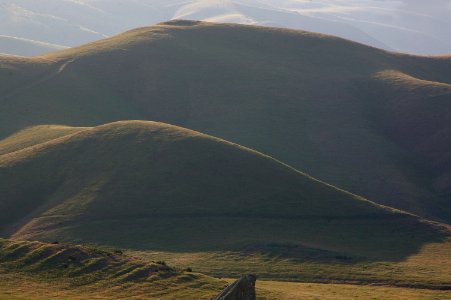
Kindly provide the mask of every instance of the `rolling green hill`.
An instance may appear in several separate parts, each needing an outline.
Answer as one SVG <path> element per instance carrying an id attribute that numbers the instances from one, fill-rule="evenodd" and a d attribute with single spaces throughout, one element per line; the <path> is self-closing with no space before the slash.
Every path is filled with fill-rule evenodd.
<path id="1" fill-rule="evenodd" d="M 324 181 L 377 202 L 427 217 L 449 222 L 451 218 L 450 192 L 451 162 L 449 153 L 451 106 L 451 57 L 417 57 L 386 52 L 337 38 L 307 32 L 236 25 L 213 24 L 187 21 L 173 21 L 150 27 L 137 29 L 99 42 L 34 58 L 0 57 L 0 137 L 5 137 L 29 126 L 45 124 L 61 124 L 77 126 L 94 126 L 118 120 L 139 119 L 165 122 L 207 133 L 260 151 Z"/>
<path id="2" fill-rule="evenodd" d="M 0 204 L 0 225 L 3 234 L 18 239 L 27 239 L 75 241 L 132 248 L 172 251 L 223 251 L 275 244 L 313 247 L 328 252 L 372 259 L 393 261 L 402 260 L 415 253 L 426 244 L 443 241 L 449 236 L 449 231 L 411 215 L 379 205 L 316 180 L 272 158 L 235 144 L 193 131 L 161 123 L 141 121 L 123 121 L 91 128 L 67 129 L 59 137 L 38 143 L 32 135 L 28 135 L 35 145 L 0 155 L 0 190 L 3 198 Z M 25 140 L 28 132 L 48 132 L 45 137 L 54 134 L 55 126 L 40 126 L 15 135 L 22 145 L 30 145 Z"/>

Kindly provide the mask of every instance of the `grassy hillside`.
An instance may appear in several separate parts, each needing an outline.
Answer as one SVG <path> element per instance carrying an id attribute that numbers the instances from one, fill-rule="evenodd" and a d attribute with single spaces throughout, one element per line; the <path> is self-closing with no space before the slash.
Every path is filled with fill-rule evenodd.
<path id="1" fill-rule="evenodd" d="M 344 254 L 301 245 L 276 243 L 250 246 L 240 251 L 224 251 L 190 252 L 151 250 L 130 250 L 126 252 L 146 260 L 164 260 L 173 266 L 183 269 L 189 267 L 198 272 L 221 278 L 236 277 L 244 273 L 250 273 L 257 274 L 260 280 L 267 280 L 330 284 L 335 283 L 363 285 L 378 285 L 421 289 L 450 290 L 451 258 L 451 238 L 437 243 L 429 243 L 424 245 L 409 257 L 399 261 L 390 261 L 351 256 Z M 405 243 L 409 243 L 409 233 L 406 233 Z"/>
<path id="2" fill-rule="evenodd" d="M 450 189 L 449 136 L 451 112 L 451 57 L 418 57 L 389 53 L 333 37 L 305 32 L 249 26 L 212 24 L 186 21 L 173 21 L 151 27 L 137 29 L 106 40 L 32 59 L 0 57 L 0 137 L 5 137 L 28 126 L 44 124 L 91 126 L 124 119 L 141 119 L 165 122 L 211 134 L 265 153 L 325 181 L 380 203 L 410 211 L 420 215 L 447 221 L 451 220 Z"/>
<path id="3" fill-rule="evenodd" d="M 108 124 L 80 131 L 57 138 L 0 156 L 0 190 L 3 196 L 0 205 L 0 224 L 3 234 L 22 239 L 56 240 L 89 242 L 135 249 L 148 249 L 178 252 L 243 250 L 247 248 L 270 249 L 273 244 L 280 245 L 276 253 L 282 253 L 294 245 L 301 247 L 299 251 L 320 250 L 320 260 L 344 255 L 356 260 L 364 259 L 391 261 L 403 260 L 430 243 L 443 241 L 450 235 L 448 230 L 405 213 L 384 207 L 316 180 L 267 156 L 229 142 L 186 129 L 161 123 L 138 121 L 128 121 Z M 52 134 L 54 127 L 40 127 L 27 131 L 46 130 Z"/>
<path id="4" fill-rule="evenodd" d="M 27 128 L 7 138 L 0 141 L 0 155 L 13 152 L 42 143 L 67 135 L 78 132 L 89 128 L 54 125 L 41 125 Z"/>
<path id="5" fill-rule="evenodd" d="M 93 247 L 16 241 L 0 239 L 0 299 L 48 299 L 52 298 L 77 299 L 139 298 L 152 299 L 209 299 L 217 294 L 224 286 L 225 282 L 199 274 L 174 269 L 161 262 L 147 263 L 136 258 L 125 256 L 118 250 L 109 252 L 97 249 Z"/>
<path id="6" fill-rule="evenodd" d="M 233 280 L 220 280 L 200 274 L 175 269 L 158 262 L 147 263 L 139 259 L 122 254 L 119 250 L 105 251 L 89 246 L 53 244 L 5 240 L 0 240 L 0 299 L 10 300 L 23 299 L 37 300 L 44 299 L 138 299 L 212 299 L 225 285 Z M 348 299 L 352 297 L 379 299 L 443 299 L 447 297 L 448 291 L 366 285 L 294 283 L 257 280 L 257 300 L 282 299 Z"/>
<path id="7" fill-rule="evenodd" d="M 306 284 L 286 282 L 262 281 L 257 282 L 257 292 L 267 297 L 263 299 L 298 300 L 318 300 L 316 299 L 333 300 L 362 299 L 383 300 L 389 299 L 412 300 L 437 300 L 446 299 L 449 295 L 449 291 L 435 291 L 418 289 L 383 287 L 347 285 L 339 284 Z"/>

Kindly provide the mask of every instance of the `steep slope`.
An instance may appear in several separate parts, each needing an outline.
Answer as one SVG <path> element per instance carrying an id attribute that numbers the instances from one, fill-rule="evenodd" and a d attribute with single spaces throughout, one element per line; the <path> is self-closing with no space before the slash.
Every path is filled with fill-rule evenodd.
<path id="1" fill-rule="evenodd" d="M 3 198 L 0 204 L 0 224 L 4 233 L 20 239 L 62 240 L 92 242 L 139 249 L 186 251 L 230 250 L 254 245 L 276 243 L 314 245 L 319 249 L 374 259 L 395 260 L 403 259 L 419 250 L 424 244 L 441 241 L 449 235 L 448 231 L 411 215 L 383 207 L 318 181 L 269 157 L 243 147 L 190 130 L 155 122 L 128 121 L 108 124 L 81 131 L 0 156 L 0 190 Z"/>
<path id="2" fill-rule="evenodd" d="M 335 38 L 306 32 L 236 25 L 223 25 L 186 21 L 173 21 L 152 27 L 137 29 L 115 37 L 84 46 L 29 60 L 3 57 L 0 72 L 0 92 L 4 95 L 0 100 L 0 136 L 4 137 L 28 126 L 42 124 L 59 124 L 89 126 L 124 119 L 144 119 L 165 122 L 200 131 L 258 150 L 325 181 L 380 203 L 441 220 L 451 221 L 450 193 L 445 181 L 450 172 L 449 164 L 442 164 L 422 149 L 433 149 L 435 157 L 445 157 L 449 151 L 449 143 L 427 137 L 445 134 L 450 129 L 451 57 L 419 57 L 394 54 Z M 425 127 L 417 124 L 428 124 L 427 131 L 421 132 Z M 383 74 L 399 74 L 390 77 Z M 409 80 L 397 80 L 399 76 Z M 411 100 L 418 104 L 410 106 Z"/>

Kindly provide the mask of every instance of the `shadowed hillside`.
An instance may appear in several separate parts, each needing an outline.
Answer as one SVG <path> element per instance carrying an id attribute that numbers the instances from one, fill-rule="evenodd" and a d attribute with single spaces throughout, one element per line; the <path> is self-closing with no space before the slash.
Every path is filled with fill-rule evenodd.
<path id="1" fill-rule="evenodd" d="M 113 123 L 92 128 L 73 129 L 54 139 L 15 151 L 0 156 L 0 190 L 3 197 L 0 203 L 0 224 L 3 234 L 22 239 L 81 241 L 139 249 L 186 251 L 230 250 L 274 243 L 303 245 L 352 256 L 397 261 L 415 253 L 425 244 L 442 241 L 449 235 L 448 231 L 411 215 L 381 206 L 318 181 L 269 157 L 243 147 L 193 131 L 160 123 L 139 121 Z M 36 131 L 54 133 L 54 125 L 29 129 L 15 136 L 24 146 L 26 133 Z"/>
<path id="2" fill-rule="evenodd" d="M 451 217 L 449 181 L 451 170 L 448 162 L 449 146 L 446 136 L 450 129 L 451 59 L 443 57 L 418 57 L 393 54 L 340 39 L 306 32 L 236 25 L 223 25 L 186 21 L 173 21 L 151 27 L 137 29 L 115 37 L 84 46 L 29 60 L 4 57 L 0 59 L 0 136 L 5 137 L 28 126 L 43 124 L 58 124 L 90 126 L 123 119 L 142 119 L 165 122 L 200 131 L 258 150 L 325 181 L 379 203 L 403 209 L 426 217 L 449 221 Z"/>

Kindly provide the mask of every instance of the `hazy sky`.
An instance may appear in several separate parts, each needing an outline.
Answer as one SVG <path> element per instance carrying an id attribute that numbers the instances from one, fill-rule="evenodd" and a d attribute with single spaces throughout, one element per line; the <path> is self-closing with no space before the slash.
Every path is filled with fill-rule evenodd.
<path id="1" fill-rule="evenodd" d="M 109 0 L 0 0 L 0 52 L 12 52 L 19 54 L 26 46 L 20 43 L 30 42 L 26 45 L 31 51 L 37 41 L 43 46 L 53 47 L 77 45 L 116 34 L 135 27 L 149 25 L 175 18 L 195 19 L 219 22 L 230 22 L 285 27 L 320 32 L 339 36 L 388 50 L 421 54 L 440 54 L 451 53 L 451 0 L 289 0 Z M 11 45 L 11 39 L 15 39 L 15 46 Z M 5 45 L 10 47 L 5 51 Z"/>

